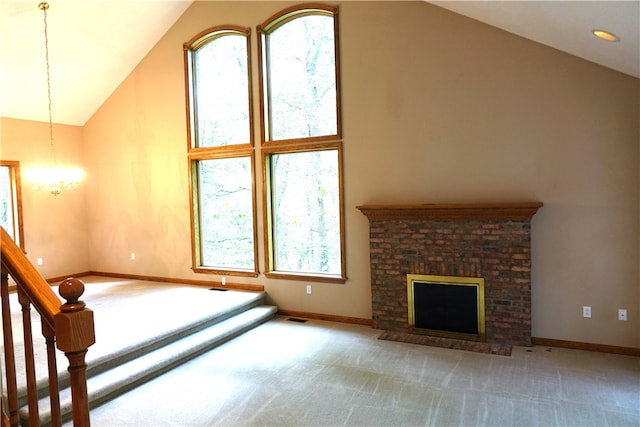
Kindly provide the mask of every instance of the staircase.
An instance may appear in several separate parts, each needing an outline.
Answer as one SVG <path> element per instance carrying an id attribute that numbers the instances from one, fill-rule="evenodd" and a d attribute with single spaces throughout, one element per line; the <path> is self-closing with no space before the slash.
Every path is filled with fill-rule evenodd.
<path id="1" fill-rule="evenodd" d="M 278 312 L 276 307 L 265 304 L 266 293 L 261 292 L 209 289 L 198 287 L 175 287 L 154 283 L 150 285 L 142 281 L 106 282 L 93 284 L 83 278 L 87 286 L 83 299 L 94 312 L 96 335 L 96 344 L 89 348 L 87 355 L 87 388 L 90 407 L 94 407 L 124 393 L 213 348 L 271 319 Z M 64 421 L 71 418 L 71 393 L 69 388 L 69 376 L 66 370 L 59 369 L 61 411 Z M 49 425 L 51 417 L 46 377 L 38 380 L 39 409 L 41 425 Z M 19 386 L 20 419 L 26 425 L 28 410 L 26 406 L 26 385 Z M 58 366 L 65 366 L 64 355 L 60 354 Z M 44 375 L 46 370 L 42 368 L 36 370 Z"/>

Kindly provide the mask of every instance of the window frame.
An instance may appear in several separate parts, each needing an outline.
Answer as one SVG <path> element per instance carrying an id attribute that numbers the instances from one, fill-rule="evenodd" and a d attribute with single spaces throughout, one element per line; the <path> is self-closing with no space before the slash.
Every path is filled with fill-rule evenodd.
<path id="1" fill-rule="evenodd" d="M 345 283 L 347 279 L 346 275 L 345 228 L 342 156 L 342 144 L 338 141 L 331 142 L 296 145 L 291 145 L 287 147 L 277 146 L 265 147 L 262 151 L 262 162 L 264 166 L 263 187 L 263 214 L 265 257 L 265 270 L 264 275 L 269 278 L 310 281 L 332 283 Z M 284 154 L 317 151 L 330 151 L 336 149 L 338 157 L 338 179 L 340 230 L 340 257 L 341 271 L 339 276 L 332 274 L 292 272 L 275 270 L 275 257 L 273 217 L 273 194 L 270 190 L 272 177 L 271 166 L 271 156 L 275 154 Z"/>
<path id="2" fill-rule="evenodd" d="M 189 156 L 189 181 L 191 227 L 192 249 L 192 270 L 197 273 L 216 274 L 222 275 L 258 277 L 258 243 L 256 201 L 255 164 L 255 157 L 253 149 L 246 149 L 213 153 L 200 153 Z M 246 158 L 250 158 L 251 168 L 252 201 L 253 241 L 253 271 L 241 269 L 211 267 L 203 265 L 202 260 L 202 236 L 200 232 L 200 210 L 198 162 L 202 160 L 210 160 L 236 158 Z"/>
<path id="3" fill-rule="evenodd" d="M 310 3 L 290 7 L 276 13 L 257 27 L 258 41 L 258 67 L 261 151 L 263 171 L 263 209 L 265 276 L 269 278 L 334 283 L 345 283 L 347 279 L 346 272 L 343 167 L 341 102 L 339 31 L 338 7 L 315 3 Z M 337 150 L 338 158 L 338 174 L 340 246 L 340 275 L 281 271 L 275 269 L 275 261 L 273 204 L 271 158 L 274 154 L 283 154 L 324 150 Z M 269 90 L 269 79 L 267 63 L 268 35 L 282 26 L 298 18 L 312 15 L 332 16 L 334 27 L 334 46 L 336 101 L 336 134 L 330 135 L 274 140 L 270 139 L 269 110 L 270 95 Z"/>
<path id="4" fill-rule="evenodd" d="M 0 160 L 0 166 L 8 168 L 11 185 L 11 207 L 13 211 L 13 230 L 14 240 L 18 246 L 26 253 L 25 249 L 22 204 L 21 185 L 20 162 L 18 161 Z"/>
<path id="5" fill-rule="evenodd" d="M 251 28 L 233 25 L 222 25 L 209 28 L 199 33 L 183 45 L 184 55 L 187 127 L 187 156 L 188 162 L 192 255 L 192 271 L 199 273 L 235 276 L 257 277 L 259 273 L 257 207 L 255 161 L 252 74 L 251 51 Z M 203 266 L 200 208 L 198 165 L 200 161 L 232 158 L 249 157 L 251 165 L 252 206 L 253 270 Z M 247 110 L 249 117 L 249 139 L 248 143 L 206 147 L 199 147 L 197 143 L 198 134 L 197 119 L 197 88 L 194 81 L 195 59 L 194 53 L 201 47 L 214 40 L 229 35 L 240 35 L 246 38 L 248 101 Z"/>
<path id="6" fill-rule="evenodd" d="M 209 28 L 199 33 L 183 45 L 184 54 L 185 76 L 185 84 L 187 107 L 187 135 L 188 153 L 195 153 L 217 151 L 231 151 L 248 147 L 254 147 L 254 132 L 252 75 L 251 46 L 251 29 L 245 27 L 233 25 L 223 25 Z M 247 49 L 247 72 L 248 94 L 248 109 L 250 133 L 249 131 L 250 140 L 246 144 L 242 144 L 208 147 L 197 147 L 197 111 L 196 106 L 197 96 L 197 92 L 193 78 L 194 63 L 195 59 L 193 53 L 201 47 L 217 38 L 223 37 L 227 35 L 240 35 L 246 37 Z"/>
<path id="7" fill-rule="evenodd" d="M 260 104 L 260 133 L 262 146 L 307 142 L 311 143 L 321 141 L 342 140 L 341 88 L 340 79 L 339 18 L 339 10 L 338 6 L 332 6 L 316 3 L 310 3 L 290 7 L 278 12 L 256 27 L 258 38 L 258 64 Z M 269 80 L 266 54 L 269 34 L 294 19 L 312 15 L 319 15 L 333 17 L 334 25 L 335 78 L 336 90 L 336 134 L 302 138 L 275 140 L 269 136 L 271 127 L 266 124 L 271 121 L 269 116 L 268 101 L 271 97 L 269 91 Z"/>

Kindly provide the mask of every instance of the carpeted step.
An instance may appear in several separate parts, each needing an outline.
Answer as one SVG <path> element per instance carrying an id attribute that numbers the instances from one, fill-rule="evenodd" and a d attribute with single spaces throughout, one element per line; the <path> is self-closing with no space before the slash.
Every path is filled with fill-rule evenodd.
<path id="1" fill-rule="evenodd" d="M 277 308 L 273 306 L 262 305 L 250 308 L 203 327 L 193 330 L 170 342 L 166 342 L 162 345 L 153 345 L 147 347 L 148 352 L 144 353 L 123 362 L 124 358 L 120 357 L 121 363 L 113 365 L 108 369 L 94 369 L 88 379 L 87 384 L 90 406 L 94 407 L 166 372 L 176 366 L 198 356 L 272 318 L 277 313 Z M 71 394 L 70 389 L 66 388 L 60 391 L 61 410 L 64 418 L 71 418 Z M 39 401 L 41 425 L 47 425 L 50 421 L 50 405 L 48 396 Z M 19 411 L 22 419 L 27 419 L 27 408 L 23 408 Z"/>
<path id="2" fill-rule="evenodd" d="M 162 347 L 170 343 L 217 323 L 242 313 L 254 307 L 263 305 L 267 293 L 261 292 L 248 292 L 228 291 L 230 292 L 216 295 L 229 296 L 239 296 L 240 298 L 224 302 L 224 305 L 204 314 L 199 314 L 195 311 L 189 315 L 190 319 L 184 323 L 177 322 L 174 328 L 165 328 L 159 331 L 152 332 L 142 340 L 130 340 L 129 345 L 121 346 L 114 352 L 99 354 L 88 354 L 87 363 L 88 367 L 87 376 L 94 376 L 126 361 Z M 216 291 L 205 291 L 204 296 L 214 295 Z M 168 311 L 163 315 L 171 316 L 173 311 Z M 188 304 L 189 310 L 192 304 Z"/>
<path id="3" fill-rule="evenodd" d="M 113 367 L 161 347 L 199 330 L 265 303 L 266 292 L 227 291 L 223 292 L 199 287 L 189 287 L 160 291 L 136 298 L 112 299 L 103 304 L 93 304 L 96 333 L 96 344 L 90 347 L 86 359 L 88 377 L 99 374 Z M 68 360 L 61 352 L 57 352 L 59 388 L 63 389 L 69 386 Z M 37 387 L 39 398 L 48 395 L 48 379 L 44 368 L 38 371 Z M 26 384 L 23 377 L 18 386 L 18 400 L 20 405 L 26 404 L 27 394 Z M 46 368 L 46 358 L 35 362 Z M 33 330 L 40 329 L 39 324 L 34 323 Z"/>

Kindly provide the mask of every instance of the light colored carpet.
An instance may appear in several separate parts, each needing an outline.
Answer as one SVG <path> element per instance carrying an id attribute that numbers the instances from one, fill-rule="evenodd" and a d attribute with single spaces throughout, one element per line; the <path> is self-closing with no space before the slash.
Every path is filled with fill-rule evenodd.
<path id="1" fill-rule="evenodd" d="M 240 304 L 249 304 L 261 299 L 260 293 L 254 292 L 230 291 L 226 292 L 210 291 L 207 287 L 125 279 L 116 279 L 97 276 L 90 276 L 82 278 L 86 285 L 84 294 L 81 298 L 94 313 L 96 343 L 89 348 L 86 358 L 88 366 L 111 359 L 115 350 L 122 351 L 139 346 L 143 342 L 152 341 L 179 331 L 187 325 L 196 325 L 213 317 L 220 316 Z M 46 349 L 41 332 L 39 313 L 31 309 L 36 369 L 46 375 Z M 10 299 L 12 323 L 16 354 L 20 355 L 24 353 L 22 320 L 17 295 L 13 292 Z M 24 359 L 19 357 L 16 361 L 19 387 L 25 383 L 23 366 Z M 57 352 L 58 368 L 60 372 L 65 372 L 69 361 L 61 352 Z"/>
<path id="2" fill-rule="evenodd" d="M 640 426 L 640 358 L 547 347 L 514 347 L 512 356 L 508 357 L 379 340 L 380 332 L 368 327 L 313 320 L 303 323 L 290 322 L 287 317 L 278 317 L 92 411 L 92 426 L 436 426 Z"/>
<path id="3" fill-rule="evenodd" d="M 265 296 L 264 292 L 214 291 L 205 287 L 132 280 L 116 280 L 100 277 L 82 278 L 87 284 L 83 299 L 94 312 L 96 342 L 87 353 L 89 400 L 95 405 L 158 375 L 273 317 L 277 308 L 263 305 Z M 20 306 L 14 293 L 11 297 L 12 319 L 20 403 L 26 403 L 26 394 Z M 46 350 L 42 336 L 39 315 L 32 309 L 36 371 L 42 389 L 46 391 Z M 68 361 L 62 353 L 57 352 L 58 368 L 62 388 L 66 387 Z M 48 423 L 49 399 L 44 397 L 39 404 L 41 420 Z M 63 413 L 70 410 L 70 392 L 62 389 L 60 394 Z M 21 416 L 26 417 L 26 408 Z"/>

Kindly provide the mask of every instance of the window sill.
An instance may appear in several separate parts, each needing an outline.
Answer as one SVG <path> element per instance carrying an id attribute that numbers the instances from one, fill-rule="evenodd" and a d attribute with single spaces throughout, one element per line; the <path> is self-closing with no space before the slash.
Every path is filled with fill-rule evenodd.
<path id="1" fill-rule="evenodd" d="M 192 267 L 192 271 L 196 273 L 211 274 L 226 276 L 233 276 L 254 277 L 258 277 L 259 273 L 254 271 L 232 270 L 226 270 L 214 268 L 209 268 L 200 266 L 202 267 Z"/>
<path id="2" fill-rule="evenodd" d="M 288 272 L 277 272 L 264 272 L 265 277 L 275 279 L 295 280 L 302 281 L 320 282 L 329 283 L 345 284 L 347 278 L 345 277 L 334 275 L 309 274 Z"/>

